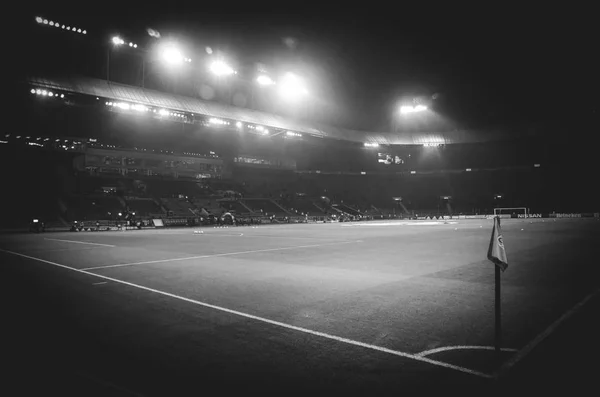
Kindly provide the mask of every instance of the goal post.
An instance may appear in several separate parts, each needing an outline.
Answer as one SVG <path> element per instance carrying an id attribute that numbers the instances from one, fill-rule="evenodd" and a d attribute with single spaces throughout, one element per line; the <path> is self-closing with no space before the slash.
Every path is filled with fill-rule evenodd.
<path id="1" fill-rule="evenodd" d="M 528 215 L 529 213 L 529 209 L 525 207 L 516 207 L 514 208 L 494 208 L 494 215 L 504 215 L 521 214 Z"/>

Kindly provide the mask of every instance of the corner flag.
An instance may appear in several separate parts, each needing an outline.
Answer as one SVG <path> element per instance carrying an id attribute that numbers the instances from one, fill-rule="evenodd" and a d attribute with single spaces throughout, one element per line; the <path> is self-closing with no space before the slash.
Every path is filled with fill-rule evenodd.
<path id="1" fill-rule="evenodd" d="M 494 219 L 494 224 L 489 247 L 487 255 L 487 258 L 500 268 L 504 272 L 508 266 L 506 254 L 502 236 L 500 223 L 500 219 L 497 215 Z"/>

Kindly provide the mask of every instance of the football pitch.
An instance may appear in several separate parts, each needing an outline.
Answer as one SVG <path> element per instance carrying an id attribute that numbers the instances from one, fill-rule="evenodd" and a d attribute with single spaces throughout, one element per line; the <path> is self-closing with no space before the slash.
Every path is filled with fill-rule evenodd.
<path id="1" fill-rule="evenodd" d="M 542 379 L 550 389 L 560 381 L 575 382 L 592 368 L 579 363 L 597 354 L 600 272 L 597 252 L 600 242 L 600 221 L 593 219 L 510 219 L 501 221 L 509 266 L 502 276 L 502 364 L 498 365 L 494 351 L 494 266 L 486 257 L 492 226 L 492 220 L 397 221 L 121 231 L 0 235 L 6 341 L 9 346 L 12 378 L 22 390 L 60 391 L 70 395 L 200 395 L 216 391 L 221 395 L 242 391 L 278 395 L 398 395 L 406 391 L 461 390 L 499 390 Z M 552 379 L 557 372 L 570 378 Z"/>

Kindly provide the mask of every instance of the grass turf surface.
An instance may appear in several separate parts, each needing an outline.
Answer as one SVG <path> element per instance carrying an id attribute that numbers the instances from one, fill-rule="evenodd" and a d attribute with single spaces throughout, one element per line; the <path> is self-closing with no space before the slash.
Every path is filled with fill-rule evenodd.
<path id="1" fill-rule="evenodd" d="M 453 345 L 493 345 L 493 265 L 485 259 L 492 221 L 472 220 L 443 225 L 415 225 L 402 222 L 211 228 L 199 235 L 188 229 L 89 233 L 57 233 L 38 235 L 8 235 L 0 237 L 0 248 L 191 299 L 302 328 L 411 354 Z M 472 390 L 501 389 L 497 383 L 477 376 L 247 318 L 33 260 L 0 252 L 5 275 L 8 328 L 15 374 L 29 380 L 20 386 L 70 388 L 79 395 L 101 390 L 98 395 L 120 395 L 125 388 L 146 395 L 182 395 L 217 389 L 223 393 L 241 389 L 272 393 L 371 395 L 395 394 L 409 390 L 423 391 L 453 387 Z M 503 276 L 503 346 L 520 349 L 599 285 L 595 251 L 600 238 L 600 223 L 596 219 L 504 220 L 503 231 L 510 266 Z M 493 351 L 451 350 L 431 354 L 428 358 L 487 373 L 494 370 Z M 529 364 L 536 361 L 537 348 L 514 376 L 504 383 L 515 386 L 542 366 Z M 155 262 L 117 267 L 102 267 L 141 262 Z M 105 245 L 79 244 L 72 241 Z"/>

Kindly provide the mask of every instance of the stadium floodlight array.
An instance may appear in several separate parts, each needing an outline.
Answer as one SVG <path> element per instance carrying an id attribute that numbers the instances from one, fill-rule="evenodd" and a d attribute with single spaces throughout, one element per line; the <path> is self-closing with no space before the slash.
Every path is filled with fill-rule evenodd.
<path id="1" fill-rule="evenodd" d="M 74 26 L 66 25 L 57 21 L 49 20 L 40 16 L 36 16 L 35 19 L 38 24 L 42 25 L 46 25 L 50 27 L 54 27 L 70 31 L 77 33 L 86 35 L 88 31 Z"/>
<path id="2" fill-rule="evenodd" d="M 151 109 L 143 105 L 139 104 L 131 104 L 123 102 L 109 102 L 111 101 L 105 103 L 107 104 L 105 105 L 119 108 L 123 110 L 135 110 L 141 112 L 149 112 L 152 110 Z"/>
<path id="3" fill-rule="evenodd" d="M 286 134 L 287 136 L 292 137 L 301 137 L 302 135 L 302 134 L 291 131 L 287 131 Z"/>
<path id="4" fill-rule="evenodd" d="M 164 116 L 166 115 L 179 118 L 186 118 L 186 115 L 181 113 L 169 111 L 167 111 L 167 114 L 161 113 L 160 114 Z M 157 111 L 155 110 L 152 111 L 155 113 L 157 113 Z"/>
<path id="5" fill-rule="evenodd" d="M 46 96 L 56 98 L 63 98 L 66 96 L 63 94 L 56 93 L 54 92 L 49 90 L 43 89 L 37 89 L 31 88 L 30 93 L 35 95 L 42 96 Z"/>
<path id="6" fill-rule="evenodd" d="M 276 82 L 269 77 L 270 76 L 264 75 L 259 75 L 256 80 L 258 84 L 265 86 L 274 85 L 275 83 Z"/>
<path id="7" fill-rule="evenodd" d="M 377 143 L 364 143 L 364 146 L 367 147 L 379 147 L 379 144 Z"/>
<path id="8" fill-rule="evenodd" d="M 122 38 L 118 36 L 114 36 L 111 40 L 114 45 L 126 45 L 126 42 Z M 137 48 L 137 44 L 132 42 L 129 42 L 128 45 L 133 48 Z"/>
<path id="9" fill-rule="evenodd" d="M 175 46 L 171 44 L 167 45 L 161 46 L 161 56 L 164 61 L 170 64 L 174 65 L 183 62 L 191 63 L 191 59 L 183 55 L 181 51 Z"/>
<path id="10" fill-rule="evenodd" d="M 442 146 L 442 143 L 440 142 L 427 142 L 422 145 L 425 147 L 437 147 Z"/>
<path id="11" fill-rule="evenodd" d="M 211 118 L 208 120 L 209 124 L 218 125 L 230 125 L 230 122 L 228 121 L 217 118 Z"/>
<path id="12" fill-rule="evenodd" d="M 218 76 L 225 76 L 233 74 L 237 74 L 237 73 L 233 68 L 223 61 L 217 60 L 219 61 L 215 61 L 210 64 L 209 69 L 212 73 Z"/>
<path id="13" fill-rule="evenodd" d="M 308 92 L 303 82 L 299 77 L 292 73 L 287 73 L 282 79 L 282 80 L 278 86 L 279 88 L 279 93 L 284 99 L 293 100 L 300 98 L 308 94 Z"/>
<path id="14" fill-rule="evenodd" d="M 422 105 L 410 106 L 406 105 L 400 107 L 400 113 L 402 114 L 406 114 L 420 112 L 426 111 L 428 109 L 427 106 Z"/>
<path id="15" fill-rule="evenodd" d="M 116 102 L 108 101 L 104 103 L 110 107 L 116 108 L 127 111 L 129 110 L 136 111 L 142 113 L 154 113 L 160 116 L 169 116 L 186 119 L 187 117 L 185 114 L 167 110 L 168 109 L 153 109 L 141 104 L 121 102 Z"/>

